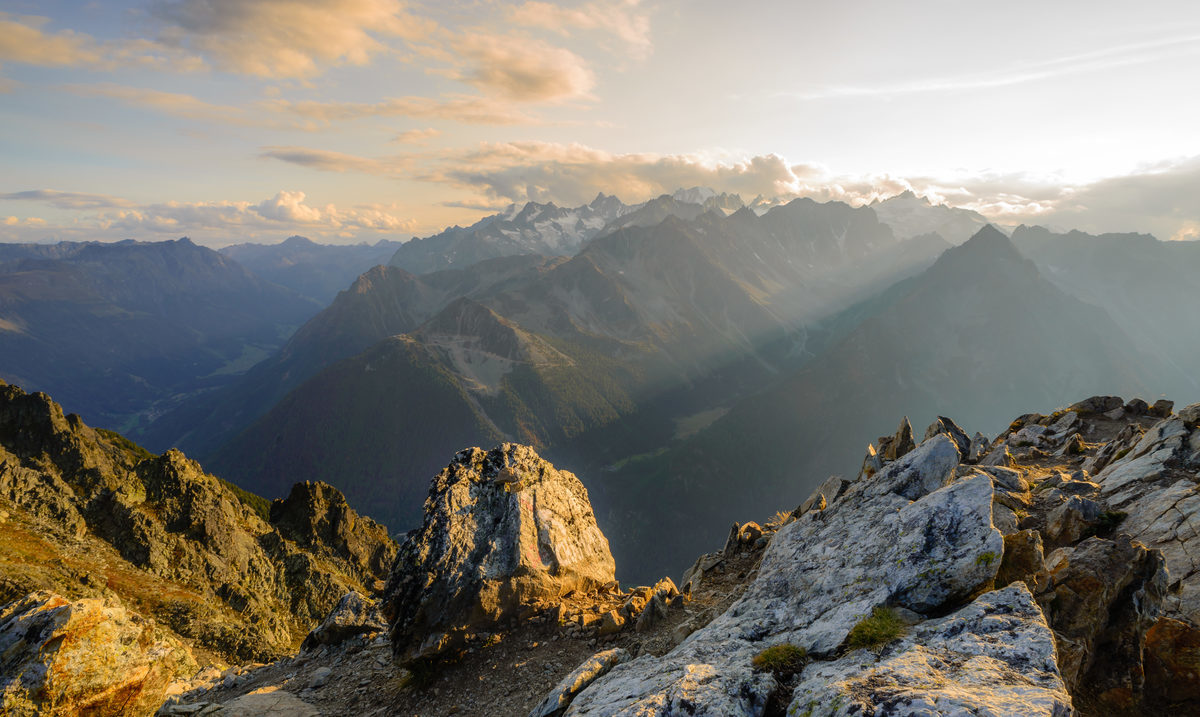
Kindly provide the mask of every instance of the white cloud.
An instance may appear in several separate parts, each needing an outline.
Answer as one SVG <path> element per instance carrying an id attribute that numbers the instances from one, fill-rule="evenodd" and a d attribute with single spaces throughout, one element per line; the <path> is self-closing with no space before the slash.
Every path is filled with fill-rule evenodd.
<path id="1" fill-rule="evenodd" d="M 365 174 L 396 176 L 411 166 L 411 159 L 404 157 L 378 158 L 367 158 L 332 151 L 286 146 L 264 147 L 260 156 L 323 171 L 342 172 L 355 172 Z"/>
<path id="2" fill-rule="evenodd" d="M 440 136 L 442 132 L 433 128 L 427 128 L 423 129 L 414 129 L 401 132 L 395 135 L 391 141 L 399 144 L 422 145 L 426 145 L 432 140 Z"/>
<path id="3" fill-rule="evenodd" d="M 638 0 L 599 0 L 574 7 L 566 7 L 546 2 L 530 0 L 510 10 L 510 20 L 520 25 L 545 29 L 564 35 L 570 35 L 573 30 L 598 30 L 610 33 L 622 41 L 639 60 L 649 55 L 652 48 L 650 33 L 650 19 Z"/>
<path id="4" fill-rule="evenodd" d="M 41 201 L 56 207 L 76 210 L 76 217 L 71 224 L 50 225 L 38 218 L 23 219 L 7 217 L 0 228 L 0 239 L 7 241 L 40 241 L 48 239 L 111 240 L 126 238 L 159 239 L 188 235 L 200 243 L 218 244 L 262 238 L 270 239 L 283 234 L 302 232 L 315 237 L 333 238 L 363 235 L 379 235 L 396 238 L 409 236 L 416 225 L 412 219 L 395 214 L 397 207 L 365 206 L 341 209 L 334 205 L 316 206 L 308 203 L 304 192 L 284 190 L 264 201 L 169 202 L 140 205 L 121 199 L 48 190 L 34 190 L 0 196 L 0 201 L 15 200 Z"/>
<path id="5" fill-rule="evenodd" d="M 103 42 L 87 34 L 68 30 L 47 33 L 43 28 L 50 22 L 49 18 L 37 16 L 17 16 L 0 11 L 0 60 L 38 66 L 57 67 L 81 67 L 87 69 L 113 69 L 119 67 L 147 67 L 180 71 L 193 71 L 204 68 L 203 61 L 198 57 L 147 39 Z"/>
<path id="6" fill-rule="evenodd" d="M 57 208 L 78 210 L 123 207 L 133 206 L 133 203 L 123 199 L 106 195 L 59 191 L 50 189 L 41 189 L 0 194 L 0 201 L 36 201 L 45 203 Z"/>
<path id="7" fill-rule="evenodd" d="M 307 121 L 327 125 L 333 122 L 375 117 L 406 117 L 454 121 L 463 123 L 500 125 L 521 124 L 536 124 L 538 120 L 514 108 L 511 103 L 490 98 L 470 95 L 453 94 L 438 98 L 413 96 L 390 98 L 371 103 L 268 100 L 261 106 L 277 113 L 295 115 Z"/>
<path id="8" fill-rule="evenodd" d="M 486 94 L 523 102 L 553 102 L 586 96 L 594 86 L 595 78 L 587 63 L 580 57 L 569 50 L 524 37 L 476 33 L 468 33 L 452 43 L 455 53 L 467 62 L 462 67 L 445 72 L 447 75 L 476 87 Z"/>
<path id="9" fill-rule="evenodd" d="M 419 38 L 433 29 L 432 23 L 412 15 L 401 0 L 180 0 L 159 7 L 158 16 L 167 23 L 161 34 L 162 41 L 194 50 L 210 58 L 223 70 L 265 77 L 305 77 L 318 74 L 329 65 L 367 65 L 373 56 L 388 51 L 388 47 L 380 38 Z"/>

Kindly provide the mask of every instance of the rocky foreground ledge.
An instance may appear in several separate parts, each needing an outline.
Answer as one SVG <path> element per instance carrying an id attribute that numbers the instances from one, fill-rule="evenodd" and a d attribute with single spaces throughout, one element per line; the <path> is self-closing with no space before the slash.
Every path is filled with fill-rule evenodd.
<path id="1" fill-rule="evenodd" d="M 995 440 L 969 435 L 946 417 L 934 422 L 918 441 L 908 421 L 869 448 L 855 479 L 831 478 L 794 510 L 763 524 L 735 524 L 722 551 L 701 556 L 677 584 L 666 578 L 655 586 L 623 588 L 612 578 L 614 565 L 580 482 L 521 445 L 463 451 L 433 480 L 423 525 L 401 544 L 380 602 L 363 593 L 346 594 L 292 657 L 207 673 L 202 686 L 191 680 L 159 711 L 163 714 L 564 715 L 1104 715 L 1200 713 L 1200 564 L 1200 513 L 1200 404 L 1173 413 L 1170 404 L 1094 397 L 1049 416 L 1023 415 Z"/>

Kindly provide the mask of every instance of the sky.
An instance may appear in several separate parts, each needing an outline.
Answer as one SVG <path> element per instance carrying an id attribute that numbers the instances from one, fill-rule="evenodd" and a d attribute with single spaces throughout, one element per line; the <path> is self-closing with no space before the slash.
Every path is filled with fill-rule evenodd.
<path id="1" fill-rule="evenodd" d="M 513 202 L 587 203 L 600 191 L 636 203 L 680 187 L 707 186 L 751 198 L 804 196 L 859 204 L 911 189 L 935 202 L 971 208 L 1002 224 L 1037 223 L 1060 229 L 1151 233 L 1163 239 L 1200 239 L 1200 6 L 1190 2 L 873 2 L 654 0 L 591 0 L 564 3 L 486 0 L 120 0 L 114 1 L 0 0 L 0 241 L 191 239 L 213 246 L 245 241 L 272 243 L 297 233 L 330 244 L 426 236 L 452 224 L 469 224 Z"/>

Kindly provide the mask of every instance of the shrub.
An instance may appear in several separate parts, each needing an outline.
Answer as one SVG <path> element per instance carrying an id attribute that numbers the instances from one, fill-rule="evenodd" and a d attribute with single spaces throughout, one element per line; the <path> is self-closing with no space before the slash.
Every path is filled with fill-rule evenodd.
<path id="1" fill-rule="evenodd" d="M 779 678 L 785 680 L 798 673 L 807 663 L 807 654 L 805 649 L 789 643 L 784 643 L 768 647 L 756 655 L 752 660 L 752 664 L 756 670 L 772 673 Z"/>
<path id="2" fill-rule="evenodd" d="M 872 611 L 872 615 L 864 618 L 852 628 L 847 637 L 846 644 L 849 649 L 855 649 L 864 648 L 876 650 L 903 636 L 907 632 L 907 627 L 893 609 L 877 605 Z"/>

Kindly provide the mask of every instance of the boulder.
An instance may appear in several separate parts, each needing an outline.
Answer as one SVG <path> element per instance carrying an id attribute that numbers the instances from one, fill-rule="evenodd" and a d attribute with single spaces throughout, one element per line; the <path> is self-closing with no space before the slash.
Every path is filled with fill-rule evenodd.
<path id="1" fill-rule="evenodd" d="M 949 418 L 940 415 L 925 431 L 924 439 L 926 440 L 940 433 L 944 433 L 950 437 L 958 449 L 960 456 L 960 460 L 966 461 L 969 456 L 972 442 L 964 430 Z"/>
<path id="2" fill-rule="evenodd" d="M 403 662 L 429 658 L 464 644 L 465 637 L 538 606 L 551 607 L 567 592 L 593 590 L 615 581 L 614 564 L 607 541 L 597 525 L 586 489 L 572 473 L 557 470 L 526 445 L 504 444 L 488 452 L 474 447 L 460 452 L 432 482 L 422 525 L 401 546 L 385 592 L 383 611 L 391 626 L 390 633 L 396 656 Z"/>
<path id="3" fill-rule="evenodd" d="M 823 510 L 839 498 L 850 483 L 839 476 L 830 476 L 826 481 L 822 483 L 794 513 L 797 517 L 812 510 Z M 872 471 L 872 475 L 877 471 Z"/>
<path id="4" fill-rule="evenodd" d="M 977 432 L 972 439 L 967 455 L 966 462 L 971 463 L 978 463 L 986 454 L 990 441 L 981 433 Z"/>
<path id="5" fill-rule="evenodd" d="M 308 634 L 302 645 L 302 650 L 310 650 L 322 645 L 335 645 L 357 635 L 382 632 L 388 629 L 376 602 L 365 597 L 355 591 L 351 591 L 342 597 L 332 612 L 315 628 Z"/>
<path id="6" fill-rule="evenodd" d="M 867 447 L 858 477 L 860 480 L 864 477 L 869 477 L 882 468 L 883 461 L 874 444 L 869 443 Z"/>
<path id="7" fill-rule="evenodd" d="M 1149 415 L 1164 418 L 1168 417 L 1173 413 L 1174 402 L 1164 399 L 1159 399 L 1152 405 L 1148 411 Z"/>
<path id="8" fill-rule="evenodd" d="M 1124 409 L 1127 414 L 1135 416 L 1139 416 L 1148 414 L 1150 410 L 1150 405 L 1142 399 L 1138 398 L 1134 398 L 1124 405 Z"/>
<path id="9" fill-rule="evenodd" d="M 1101 505 L 1092 500 L 1075 495 L 1072 495 L 1049 513 L 1046 520 L 1045 537 L 1051 544 L 1067 544 L 1074 543 L 1081 539 L 1089 529 L 1096 524 L 1102 511 Z"/>
<path id="10" fill-rule="evenodd" d="M 1100 414 L 1123 407 L 1125 403 L 1121 397 L 1113 396 L 1094 396 L 1071 405 L 1068 410 L 1080 415 L 1087 415 Z"/>
<path id="11" fill-rule="evenodd" d="M 0 713 L 18 715 L 152 715 L 162 703 L 169 683 L 195 673 L 197 666 L 188 647 L 152 622 L 126 610 L 115 598 L 71 601 L 50 592 L 35 592 L 0 609 Z"/>
<path id="12" fill-rule="evenodd" d="M 991 522 L 993 490 L 991 478 L 979 472 L 955 481 L 958 451 L 948 436 L 940 433 L 869 479 L 853 483 L 843 497 L 823 511 L 809 513 L 779 529 L 766 548 L 754 580 L 728 610 L 663 656 L 643 655 L 616 668 L 581 693 L 568 709 L 567 715 L 658 714 L 760 715 L 777 686 L 771 674 L 755 672 L 750 661 L 766 644 L 791 643 L 818 657 L 833 655 L 859 619 L 878 605 L 892 605 L 923 614 L 934 613 L 991 587 L 999 566 L 1004 541 Z"/>
<path id="13" fill-rule="evenodd" d="M 794 690 L 787 714 L 826 717 L 860 715 L 1007 715 L 1064 717 L 1073 713 L 1072 701 L 1056 665 L 1054 637 L 1025 583 L 1018 582 L 1006 588 L 985 594 L 970 604 L 942 618 L 921 623 L 880 653 L 861 648 L 833 661 L 809 663 Z"/>
<path id="14" fill-rule="evenodd" d="M 557 717 L 564 712 L 576 695 L 597 679 L 608 673 L 613 667 L 629 659 L 629 653 L 620 647 L 596 653 L 569 674 L 529 713 L 529 717 Z"/>

